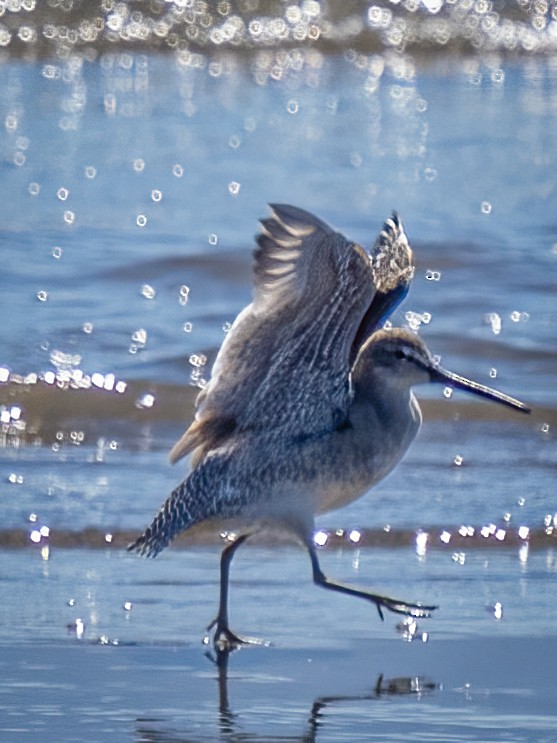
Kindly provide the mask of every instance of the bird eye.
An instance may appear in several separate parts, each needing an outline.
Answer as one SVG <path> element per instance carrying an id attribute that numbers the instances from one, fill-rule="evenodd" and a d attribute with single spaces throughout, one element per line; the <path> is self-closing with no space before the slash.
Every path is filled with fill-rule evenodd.
<path id="1" fill-rule="evenodd" d="M 395 357 L 398 359 L 405 359 L 407 358 L 407 354 L 401 349 L 397 349 L 395 352 Z"/>

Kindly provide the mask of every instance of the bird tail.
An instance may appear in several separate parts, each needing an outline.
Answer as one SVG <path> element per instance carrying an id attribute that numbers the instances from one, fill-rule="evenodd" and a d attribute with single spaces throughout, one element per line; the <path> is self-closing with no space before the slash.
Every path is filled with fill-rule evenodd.
<path id="1" fill-rule="evenodd" d="M 191 507 L 192 502 L 189 496 L 189 477 L 175 489 L 163 504 L 151 523 L 147 528 L 144 533 L 127 547 L 127 551 L 136 552 L 143 556 L 155 558 L 164 548 L 168 546 L 178 533 L 194 525 L 199 519 L 195 517 L 194 511 Z"/>

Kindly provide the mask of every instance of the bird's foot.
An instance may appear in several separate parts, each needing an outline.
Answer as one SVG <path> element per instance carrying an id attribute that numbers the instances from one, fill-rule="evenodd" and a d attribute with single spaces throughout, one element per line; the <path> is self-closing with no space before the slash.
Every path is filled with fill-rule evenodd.
<path id="1" fill-rule="evenodd" d="M 427 606 L 420 603 L 411 603 L 395 599 L 368 591 L 352 585 L 343 584 L 326 577 L 318 568 L 314 573 L 314 582 L 324 588 L 345 594 L 361 598 L 375 604 L 381 619 L 384 620 L 384 611 L 389 611 L 393 613 L 412 617 L 416 619 L 426 618 L 438 607 L 433 605 Z"/>
<path id="2" fill-rule="evenodd" d="M 394 599 L 388 597 L 370 594 L 369 599 L 375 604 L 381 619 L 384 619 L 383 609 L 394 613 L 412 617 L 417 619 L 430 617 L 432 612 L 439 607 L 432 605 L 423 605 L 420 603 L 411 603 Z"/>
<path id="3" fill-rule="evenodd" d="M 227 624 L 220 622 L 217 617 L 207 628 L 207 632 L 209 632 L 215 627 L 212 644 L 217 653 L 229 653 L 245 645 L 257 645 L 268 646 L 269 643 L 261 639 L 253 637 L 240 636 L 231 631 Z M 211 641 L 209 634 L 207 634 L 203 639 L 204 644 L 209 645 Z"/>

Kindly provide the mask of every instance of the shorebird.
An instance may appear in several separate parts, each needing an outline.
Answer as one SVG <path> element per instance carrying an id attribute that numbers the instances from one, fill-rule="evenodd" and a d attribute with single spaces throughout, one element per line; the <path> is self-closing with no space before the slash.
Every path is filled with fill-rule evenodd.
<path id="1" fill-rule="evenodd" d="M 316 515 L 345 505 L 358 498 L 388 474 L 403 457 L 421 425 L 420 409 L 411 387 L 432 382 L 459 388 L 526 413 L 530 408 L 510 396 L 444 369 L 417 335 L 405 329 L 381 327 L 406 294 L 414 274 L 412 253 L 401 221 L 396 213 L 386 220 L 370 254 L 309 213 L 292 206 L 271 205 L 271 217 L 263 220 L 254 255 L 254 295 L 252 303 L 241 312 L 227 335 L 214 364 L 210 381 L 197 397 L 195 420 L 170 452 L 172 463 L 191 453 L 190 472 L 166 500 L 146 531 L 127 548 L 154 558 L 179 533 L 209 520 L 237 536 L 222 551 L 220 570 L 220 601 L 217 616 L 207 629 L 214 629 L 213 644 L 218 651 L 229 651 L 245 641 L 229 629 L 228 592 L 230 563 L 238 547 L 254 534 L 267 529 L 290 532 L 309 551 L 314 583 L 324 588 L 365 599 L 375 605 L 382 619 L 384 611 L 425 618 L 437 607 L 399 600 L 327 578 L 320 568 L 314 537 Z"/>

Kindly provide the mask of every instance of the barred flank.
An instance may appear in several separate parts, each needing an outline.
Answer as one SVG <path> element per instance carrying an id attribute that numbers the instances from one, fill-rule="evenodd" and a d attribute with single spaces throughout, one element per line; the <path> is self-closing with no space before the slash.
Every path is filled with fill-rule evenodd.
<path id="1" fill-rule="evenodd" d="M 127 547 L 127 551 L 135 551 L 146 557 L 156 557 L 164 548 L 168 546 L 177 534 L 197 522 L 188 506 L 188 478 L 174 490 L 162 506 L 150 525 L 141 536 Z"/>
<path id="2" fill-rule="evenodd" d="M 128 551 L 135 551 L 145 557 L 154 557 L 166 547 L 181 532 L 205 520 L 218 515 L 225 518 L 237 516 L 244 506 L 244 494 L 242 490 L 231 496 L 224 485 L 230 478 L 230 464 L 234 459 L 229 452 L 220 452 L 206 456 L 181 484 L 176 487 L 164 503 L 150 525 L 140 537 L 127 547 Z"/>

